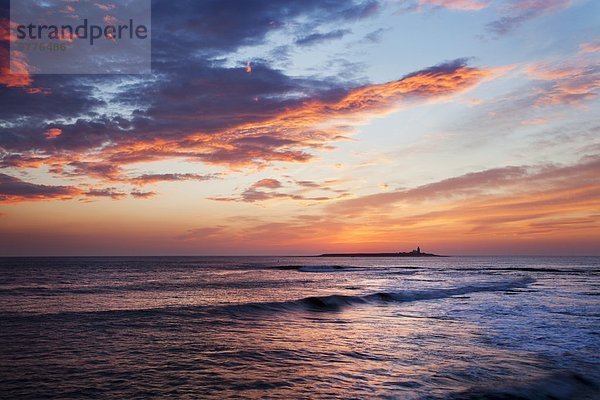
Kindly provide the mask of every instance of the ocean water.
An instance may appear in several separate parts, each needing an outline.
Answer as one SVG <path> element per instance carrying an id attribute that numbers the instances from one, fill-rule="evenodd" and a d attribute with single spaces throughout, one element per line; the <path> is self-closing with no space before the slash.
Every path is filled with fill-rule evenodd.
<path id="1" fill-rule="evenodd" d="M 416 258 L 211 258 L 175 257 L 163 258 L 0 258 L 0 399 L 81 398 L 142 399 L 153 398 L 243 398 L 470 399 L 599 399 L 600 391 L 600 258 L 484 257 Z"/>

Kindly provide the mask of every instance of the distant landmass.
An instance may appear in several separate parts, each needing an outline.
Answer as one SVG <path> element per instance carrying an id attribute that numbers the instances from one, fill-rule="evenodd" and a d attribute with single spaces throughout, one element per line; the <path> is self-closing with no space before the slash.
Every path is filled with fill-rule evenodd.
<path id="1" fill-rule="evenodd" d="M 430 253 L 422 252 L 419 246 L 418 248 L 409 252 L 385 253 L 339 253 L 321 254 L 316 257 L 446 257 L 448 256 L 439 255 Z"/>

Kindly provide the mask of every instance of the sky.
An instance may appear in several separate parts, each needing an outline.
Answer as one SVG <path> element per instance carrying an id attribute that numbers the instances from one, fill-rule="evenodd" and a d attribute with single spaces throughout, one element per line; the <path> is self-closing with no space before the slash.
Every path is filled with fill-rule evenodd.
<path id="1" fill-rule="evenodd" d="M 409 251 L 418 246 L 424 251 L 452 255 L 600 255 L 600 2 L 593 0 L 204 0 L 152 1 L 152 73 L 135 75 L 75 75 L 11 74 L 9 68 L 9 2 L 0 0 L 0 255 L 308 255 L 328 252 Z"/>

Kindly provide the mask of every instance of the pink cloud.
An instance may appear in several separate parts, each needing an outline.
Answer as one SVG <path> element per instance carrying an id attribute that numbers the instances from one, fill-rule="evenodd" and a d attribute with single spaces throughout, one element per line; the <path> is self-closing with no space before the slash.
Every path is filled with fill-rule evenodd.
<path id="1" fill-rule="evenodd" d="M 274 189 L 283 189 L 283 184 L 275 179 L 263 179 L 253 184 L 238 196 L 230 197 L 211 198 L 211 200 L 225 202 L 240 202 L 253 203 L 279 199 L 280 200 L 284 199 L 298 201 L 321 202 L 334 200 L 343 198 L 348 196 L 348 192 L 341 190 L 334 190 L 327 186 L 322 186 L 316 183 L 304 181 L 296 182 L 303 190 L 290 192 L 278 191 Z M 324 191 L 334 193 L 334 196 L 314 195 L 306 195 L 312 191 Z M 272 189 L 268 191 L 264 189 Z"/>
<path id="2" fill-rule="evenodd" d="M 281 182 L 275 179 L 264 179 L 257 182 L 252 186 L 255 188 L 261 188 L 259 187 L 274 189 L 281 188 L 282 186 Z"/>
<path id="3" fill-rule="evenodd" d="M 537 96 L 536 105 L 540 106 L 557 105 L 563 104 L 572 105 L 578 105 L 591 100 L 597 97 L 597 93 L 600 87 L 600 69 L 595 62 L 581 62 L 558 66 L 542 63 L 531 65 L 524 70 L 528 75 L 537 80 L 546 81 L 547 85 L 540 90 Z"/>
<path id="4" fill-rule="evenodd" d="M 116 8 L 116 6 L 117 5 L 108 3 L 108 4 L 95 3 L 94 5 L 101 10 L 106 11 L 108 11 Z"/>
<path id="5" fill-rule="evenodd" d="M 590 186 L 600 188 L 597 173 L 600 169 L 600 157 L 591 157 L 583 159 L 579 164 L 564 166 L 555 165 L 527 166 L 511 166 L 474 172 L 409 189 L 374 194 L 346 200 L 329 205 L 332 211 L 347 214 L 352 214 L 372 209 L 381 209 L 394 204 L 422 202 L 432 200 L 445 200 L 484 197 L 495 194 L 500 196 L 507 190 L 512 193 L 527 192 L 534 192 L 538 190 L 564 189 L 571 187 L 585 187 Z"/>
<path id="6" fill-rule="evenodd" d="M 580 45 L 581 52 L 586 53 L 596 53 L 600 52 L 600 39 L 597 39 L 590 42 L 584 43 Z"/>
<path id="7" fill-rule="evenodd" d="M 492 0 L 419 0 L 419 5 L 423 6 L 424 5 L 436 6 L 445 8 L 453 10 L 472 11 L 478 11 L 488 7 Z"/>

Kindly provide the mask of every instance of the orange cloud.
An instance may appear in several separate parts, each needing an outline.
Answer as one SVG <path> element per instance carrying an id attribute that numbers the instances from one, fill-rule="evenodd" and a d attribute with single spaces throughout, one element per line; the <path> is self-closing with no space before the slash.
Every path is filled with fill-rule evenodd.
<path id="1" fill-rule="evenodd" d="M 5 155 L 2 160 L 3 165 L 15 168 L 34 168 L 43 165 L 50 166 L 53 173 L 71 176 L 88 176 L 100 179 L 108 183 L 128 181 L 137 185 L 153 182 L 152 177 L 134 178 L 124 177 L 121 169 L 123 165 L 170 159 L 184 159 L 188 161 L 227 166 L 233 168 L 264 167 L 274 162 L 309 162 L 313 157 L 311 150 L 330 149 L 335 141 L 342 140 L 353 130 L 353 126 L 371 118 L 420 102 L 443 99 L 472 88 L 484 80 L 498 75 L 498 70 L 469 67 L 463 59 L 439 65 L 410 74 L 399 80 L 382 84 L 368 85 L 349 90 L 343 95 L 331 100 L 315 99 L 285 110 L 260 121 L 246 123 L 213 132 L 198 132 L 184 135 L 144 139 L 139 139 L 132 135 L 125 140 L 95 151 L 85 153 L 65 151 L 55 155 L 40 156 L 38 152 L 34 154 Z M 179 177 L 171 179 L 165 175 L 157 175 L 155 181 L 194 179 L 199 177 Z M 325 199 L 322 195 L 312 198 Z M 53 137 L 58 131 L 52 131 Z"/>
<path id="2" fill-rule="evenodd" d="M 23 88 L 28 94 L 47 94 L 48 90 L 44 88 L 29 87 L 33 84 L 33 79 L 30 73 L 30 67 L 28 63 L 27 56 L 21 52 L 14 49 L 11 53 L 9 42 L 14 39 L 11 35 L 10 27 L 13 23 L 5 19 L 0 19 L 0 85 L 11 88 Z"/>
<path id="3" fill-rule="evenodd" d="M 190 153 L 190 158 L 209 163 L 236 166 L 259 165 L 275 161 L 292 162 L 307 162 L 313 157 L 304 150 L 328 148 L 330 142 L 342 139 L 351 131 L 352 126 L 374 116 L 381 115 L 415 102 L 444 98 L 464 91 L 473 87 L 485 79 L 493 77 L 499 71 L 482 69 L 467 66 L 462 59 L 452 63 L 440 65 L 411 74 L 399 80 L 383 84 L 369 85 L 351 90 L 336 101 L 327 102 L 318 100 L 309 101 L 297 108 L 290 109 L 265 121 L 243 124 L 234 128 L 210 135 L 202 133 L 189 136 L 184 141 L 172 142 L 155 142 L 146 146 L 140 142 L 129 154 L 153 154 L 158 147 L 164 153 L 165 148 L 183 157 Z"/>
<path id="4" fill-rule="evenodd" d="M 16 51 L 10 52 L 10 47 L 9 42 L 13 40 L 10 27 L 13 23 L 6 19 L 0 19 L 0 84 L 9 87 L 25 87 L 31 85 L 32 79 L 29 73 L 29 68 L 26 57 L 22 52 Z"/>
<path id="5" fill-rule="evenodd" d="M 11 41 L 12 39 L 10 26 L 11 26 L 10 22 L 6 19 L 0 19 L 0 41 Z"/>
<path id="6" fill-rule="evenodd" d="M 58 137 L 62 134 L 62 130 L 57 128 L 52 128 L 48 130 L 47 130 L 45 134 L 46 139 L 50 140 Z"/>
<path id="7" fill-rule="evenodd" d="M 26 87 L 32 84 L 33 80 L 29 72 L 29 67 L 27 63 L 26 57 L 23 53 L 16 51 L 12 51 L 12 60 L 10 57 L 8 49 L 0 47 L 0 85 L 3 85 L 7 87 Z"/>

